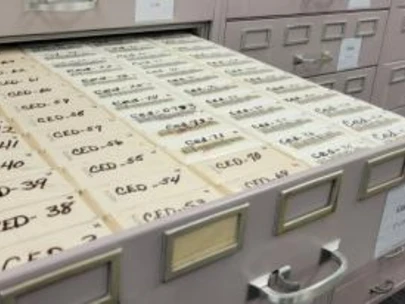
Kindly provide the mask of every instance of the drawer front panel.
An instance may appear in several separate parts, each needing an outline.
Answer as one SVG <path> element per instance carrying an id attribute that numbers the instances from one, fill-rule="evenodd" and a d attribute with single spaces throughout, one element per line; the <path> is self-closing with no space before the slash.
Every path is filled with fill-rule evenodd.
<path id="1" fill-rule="evenodd" d="M 9 4 L 3 3 L 4 9 L 0 10 L 0 37 L 50 33 L 73 32 L 78 31 L 104 29 L 125 28 L 145 24 L 145 19 L 148 15 L 151 19 L 146 24 L 195 22 L 212 20 L 214 15 L 214 10 L 215 0 L 208 0 L 203 2 L 196 0 L 191 1 L 185 0 L 174 0 L 174 8 L 170 7 L 169 12 L 153 14 L 147 11 L 141 4 L 137 5 L 135 0 L 122 0 L 118 1 L 98 0 L 94 3 L 94 8 L 90 8 L 82 11 L 58 11 L 46 10 L 46 7 L 27 7 L 25 0 L 18 0 L 16 1 L 8 0 Z M 174 18 L 165 19 L 170 15 Z M 141 19 L 141 23 L 137 21 L 136 18 Z M 61 8 L 53 7 L 57 10 Z M 56 1 L 48 1 L 51 3 Z"/>
<path id="2" fill-rule="evenodd" d="M 226 29 L 225 45 L 264 62 L 272 64 L 284 70 L 303 76 L 312 76 L 334 72 L 340 70 L 352 69 L 377 65 L 383 38 L 387 15 L 387 11 L 376 11 L 378 12 L 355 13 L 335 15 L 315 16 L 295 18 L 266 19 L 251 21 L 243 21 L 229 22 Z"/>
<path id="3" fill-rule="evenodd" d="M 312 81 L 323 86 L 343 93 L 365 101 L 370 101 L 376 72 L 376 67 L 361 69 L 350 71 L 318 76 L 309 78 Z"/>
<path id="4" fill-rule="evenodd" d="M 390 5 L 390 0 L 372 0 L 368 1 L 348 0 L 278 0 L 271 1 L 263 0 L 252 0 L 248 1 L 244 0 L 229 0 L 228 17 L 231 18 L 256 17 L 262 16 L 294 14 L 305 13 L 314 13 L 352 10 L 372 8 L 376 9 L 381 8 L 388 8 Z"/>
<path id="5" fill-rule="evenodd" d="M 399 62 L 382 65 L 378 68 L 377 73 L 376 80 L 373 92 L 372 99 L 373 103 L 378 105 L 387 109 L 395 109 L 400 107 L 405 106 L 405 61 L 401 61 Z"/>
<path id="6" fill-rule="evenodd" d="M 362 172 L 362 162 L 356 161 L 325 170 L 278 185 L 273 185 L 260 191 L 234 198 L 232 202 L 206 206 L 200 210 L 194 211 L 172 220 L 159 222 L 140 231 L 128 232 L 122 237 L 111 238 L 107 241 L 94 243 L 91 248 L 81 248 L 69 254 L 60 254 L 58 258 L 62 265 L 53 264 L 48 260 L 40 261 L 32 272 L 27 271 L 21 277 L 11 276 L 8 282 L 0 280 L 0 296 L 19 295 L 20 289 L 13 288 L 30 279 L 42 276 L 69 265 L 121 248 L 120 303 L 126 304 L 135 303 L 190 303 L 201 304 L 208 303 L 245 304 L 249 282 L 265 273 L 269 273 L 285 265 L 290 265 L 294 275 L 311 272 L 316 272 L 319 259 L 320 247 L 339 238 L 341 239 L 340 250 L 349 260 L 349 273 L 363 266 L 373 259 L 374 247 L 385 196 L 375 196 L 362 203 L 356 201 L 357 194 Z M 164 270 L 162 259 L 166 258 L 163 237 L 169 231 L 182 232 L 184 227 L 208 227 L 203 219 L 213 218 L 250 202 L 243 234 L 243 246 L 232 254 L 206 264 L 186 274 L 174 277 L 170 282 L 164 283 Z M 325 191 L 311 191 L 314 181 L 325 180 L 325 176 L 344 170 L 337 206 L 334 212 L 306 223 L 277 237 L 275 230 L 278 219 L 277 207 L 280 202 L 280 193 L 295 193 L 295 197 L 290 197 L 290 207 L 296 206 L 291 199 L 302 199 L 300 203 L 324 202 Z M 106 271 L 100 271 L 66 286 L 66 291 L 80 290 L 84 280 L 106 275 Z M 55 296 L 55 291 L 44 292 L 52 286 L 41 286 L 41 292 L 35 300 L 39 303 L 46 303 L 46 297 Z M 94 293 L 98 295 L 99 288 L 104 281 L 95 281 Z M 188 234 L 176 234 L 184 237 Z M 190 244 L 195 244 L 191 238 Z M 219 281 L 227 284 L 218 284 Z M 17 291 L 1 293 L 4 291 Z"/>
<path id="7" fill-rule="evenodd" d="M 387 63 L 401 60 L 405 60 L 405 52 L 403 51 L 405 48 L 405 8 L 395 8 L 391 10 L 389 19 L 388 19 L 386 35 L 384 40 L 384 44 L 381 57 L 381 63 Z"/>

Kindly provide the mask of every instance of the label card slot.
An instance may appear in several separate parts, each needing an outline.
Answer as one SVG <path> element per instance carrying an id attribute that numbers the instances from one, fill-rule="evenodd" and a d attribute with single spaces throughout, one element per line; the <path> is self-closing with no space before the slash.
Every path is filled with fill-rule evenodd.
<path id="1" fill-rule="evenodd" d="M 343 171 L 339 171 L 328 175 L 324 176 L 293 187 L 285 190 L 281 192 L 281 197 L 278 208 L 275 231 L 275 235 L 280 235 L 308 224 L 334 213 L 337 207 L 338 199 Z"/>
<path id="2" fill-rule="evenodd" d="M 37 303 L 35 299 L 42 299 L 46 298 L 51 303 L 69 303 L 65 301 L 70 301 L 83 303 L 102 304 L 111 304 L 119 302 L 120 266 L 120 260 L 121 250 L 119 249 L 66 267 L 43 276 L 36 278 L 0 292 L 0 301 L 4 304 L 10 304 Z M 85 288 L 79 288 L 78 282 L 85 284 Z M 50 298 L 54 295 L 54 299 Z"/>
<path id="3" fill-rule="evenodd" d="M 358 199 L 363 200 L 390 189 L 402 183 L 405 179 L 405 149 L 400 149 L 372 159 L 367 162 L 364 169 Z"/>
<path id="4" fill-rule="evenodd" d="M 219 213 L 172 230 L 166 231 L 164 236 L 165 252 L 165 260 L 163 280 L 168 281 L 218 260 L 233 254 L 241 249 L 243 244 L 246 217 L 249 204 L 244 205 Z"/>

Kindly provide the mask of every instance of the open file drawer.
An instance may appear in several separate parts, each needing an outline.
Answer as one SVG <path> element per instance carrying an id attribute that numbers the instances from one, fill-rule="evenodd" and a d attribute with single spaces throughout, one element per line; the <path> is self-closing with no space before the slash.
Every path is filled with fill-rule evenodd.
<path id="1" fill-rule="evenodd" d="M 373 258 L 375 239 L 378 232 L 380 216 L 384 207 L 384 195 L 379 195 L 362 202 L 357 201 L 358 189 L 364 166 L 364 161 L 354 159 L 340 163 L 269 186 L 259 191 L 243 194 L 161 222 L 122 233 L 45 260 L 36 262 L 2 275 L 1 281 L 2 297 L 2 304 L 18 303 L 87 303 L 92 300 L 105 298 L 107 292 L 111 297 L 111 303 L 137 303 L 218 303 L 246 303 L 247 289 L 249 282 L 259 276 L 277 269 L 287 264 L 292 266 L 294 271 L 301 271 L 314 263 L 317 251 L 325 244 L 337 238 L 341 239 L 340 249 L 348 259 L 350 270 L 354 270 Z M 169 250 L 164 245 L 165 233 L 174 229 L 192 224 L 201 220 L 235 210 L 247 216 L 243 224 L 246 231 L 238 236 L 241 248 L 234 254 L 180 277 L 164 283 L 164 275 L 168 266 L 165 262 Z M 272 234 L 277 217 L 276 208 L 280 192 L 294 186 L 340 170 L 344 171 L 341 195 L 336 213 L 330 216 L 289 233 L 277 237 Z M 371 156 L 363 154 L 363 159 Z"/>
<path id="2" fill-rule="evenodd" d="M 238 182 L 230 185 L 263 186 L 256 189 L 229 196 L 187 212 L 110 236 L 59 255 L 4 272 L 0 277 L 0 303 L 208 303 L 256 303 L 258 297 L 266 296 L 301 304 L 303 296 L 308 301 L 338 286 L 344 275 L 353 272 L 373 259 L 387 192 L 404 181 L 404 161 L 403 140 L 367 149 L 276 181 L 273 176 L 277 161 L 253 177 L 245 171 L 250 166 L 234 171 Z M 153 96 L 163 103 L 172 95 L 177 97 L 177 106 L 160 112 L 153 108 L 147 116 L 140 109 L 130 115 L 127 121 L 136 120 L 135 129 L 153 141 L 173 128 L 160 128 L 161 121 L 148 122 L 153 115 L 163 118 L 177 109 L 187 113 L 206 104 L 198 115 L 208 115 L 222 130 L 231 120 L 220 106 L 236 98 L 215 97 L 206 90 L 225 91 L 240 86 L 246 90 L 235 91 L 237 103 L 232 105 L 231 116 L 240 118 L 241 114 L 233 111 L 241 96 L 250 90 L 265 99 L 254 102 L 254 109 L 281 111 L 280 107 L 289 107 L 288 115 L 301 108 L 300 101 L 309 112 L 313 106 L 306 96 L 292 99 L 298 104 L 291 106 L 282 95 L 296 92 L 297 87 L 317 94 L 315 101 L 328 94 L 331 102 L 348 101 L 344 106 L 358 106 L 351 99 L 319 87 L 287 74 L 281 76 L 292 82 L 293 90 L 266 90 L 256 86 L 258 78 L 237 79 L 242 74 L 260 72 L 266 80 L 279 79 L 281 71 L 274 70 L 275 75 L 266 76 L 270 67 L 195 37 L 175 36 L 171 38 L 160 37 L 136 41 L 129 40 L 89 41 L 75 50 L 48 53 L 50 45 L 39 45 L 47 51 L 30 53 L 38 62 L 23 65 L 37 75 L 28 74 L 29 82 L 43 79 L 42 86 L 27 84 L 24 90 L 1 88 L 7 102 L 2 104 L 3 113 L 47 159 L 52 158 L 62 172 L 74 178 L 76 170 L 68 158 L 76 157 L 97 162 L 101 146 L 106 156 L 110 149 L 115 153 L 128 143 L 130 149 L 150 150 L 151 146 L 143 137 L 128 136 L 126 130 L 118 132 L 116 128 L 118 121 L 111 122 L 108 115 L 94 115 L 101 103 L 97 107 L 80 104 L 98 97 L 109 110 L 136 103 L 151 103 L 143 94 L 153 85 L 158 86 Z M 290 284 L 298 292 L 280 293 L 258 284 L 257 278 L 274 275 L 279 282 L 288 279 L 285 265 L 291 267 L 293 280 L 301 281 L 301 275 L 320 271 L 318 264 L 331 260 L 339 265 L 317 283 L 303 286 L 297 290 L 297 284 Z M 125 73 L 116 71 L 102 72 L 101 78 L 72 79 L 82 67 L 65 67 L 84 63 L 70 58 L 50 64 L 54 56 L 88 54 L 95 53 L 85 60 L 94 64 L 83 71 L 95 71 L 102 61 L 105 67 L 126 66 Z M 107 51 L 97 52 L 99 47 L 114 52 L 121 47 L 125 50 L 147 46 L 157 48 L 146 54 L 140 51 L 113 61 Z M 82 141 L 72 140 L 73 150 L 67 150 L 66 145 L 50 148 L 61 134 L 71 136 L 78 132 L 82 134 Z M 24 252 L 7 257 L 2 264 L 7 266 L 20 260 L 34 260 L 44 252 Z M 115 189 L 117 195 L 141 192 L 145 185 L 126 184 Z M 178 146 L 182 141 L 165 140 L 161 150 L 179 156 Z M 249 128 L 247 124 L 243 133 L 225 128 L 221 136 L 226 139 L 233 133 L 230 143 L 239 141 Z M 2 220 L 2 228 L 18 227 L 24 223 L 17 213 L 15 218 Z M 198 181 L 189 171 L 186 183 L 175 178 L 175 183 L 191 189 Z M 249 163 L 234 157 L 220 162 L 218 168 Z M 61 97 L 67 92 L 72 95 L 82 92 L 79 99 L 65 100 L 74 104 L 67 110 Z M 161 67 L 172 63 L 165 57 L 170 50 L 173 61 L 183 69 L 179 78 L 177 69 Z M 141 95 L 133 99 L 116 102 L 126 89 Z M 48 218 L 63 213 L 63 209 L 47 205 Z M 97 210 L 116 207 L 105 195 Z M 1 144 L 1 149 L 14 149 L 17 141 L 13 138 Z M 359 101 L 360 105 L 391 119 L 391 115 Z M 134 56 L 165 56 L 161 59 L 133 60 Z M 118 79 L 125 81 L 112 89 L 104 82 Z M 105 130 L 101 139 L 88 135 L 101 127 Z M 321 114 L 298 112 L 301 116 L 321 119 Z M 18 65 L 11 69 L 2 69 L 4 73 L 24 72 Z M 95 81 L 104 83 L 95 89 L 82 89 Z M 108 175 L 107 184 L 114 184 L 121 176 Z M 1 125 L 0 134 L 9 138 L 9 129 Z M 223 175 L 212 184 L 227 186 Z M 186 165 L 191 168 L 195 159 L 187 157 Z M 191 103 L 180 103 L 187 92 Z M 152 156 L 147 166 L 152 167 L 158 156 Z M 183 77 L 186 73 L 197 70 L 197 76 Z M 113 104 L 107 105 L 108 94 L 113 94 Z M 314 158 L 325 157 L 324 152 L 318 150 Z M 247 62 L 248 66 L 234 69 L 234 65 Z M 11 82 L 16 83 L 24 80 L 17 75 Z M 101 198 L 103 187 L 92 197 Z M 171 161 L 167 159 L 157 167 L 165 167 Z M 8 57 L 3 64 L 17 64 Z M 198 155 L 206 160 L 211 151 Z M 162 197 L 148 196 L 151 203 Z M 168 186 L 169 180 L 165 178 L 159 184 Z M 347 134 L 360 134 L 348 127 Z M 277 179 L 289 173 L 278 171 Z M 52 254 L 53 244 L 44 254 Z M 125 63 L 128 58 L 133 61 L 133 66 Z M 63 126 L 69 128 L 67 133 L 61 132 Z M 165 190 L 173 193 L 177 190 L 169 187 Z M 73 153 L 56 153 L 59 149 Z M 255 152 L 253 156 L 257 162 L 260 158 Z M 108 214 L 104 213 L 102 219 L 108 220 Z M 161 74 L 171 74 L 168 80 Z M 200 46 L 209 50 L 201 53 Z M 151 70 L 161 77 L 150 75 Z M 40 98 L 45 103 L 37 103 L 39 94 Z M 57 124 L 58 132 L 51 132 Z M 155 210 L 159 217 L 163 210 Z M 190 147 L 181 150 L 190 153 Z M 9 207 L 15 201 L 6 201 Z M 183 211 L 181 207 L 170 212 Z M 110 141 L 112 135 L 119 139 Z"/>
<path id="3" fill-rule="evenodd" d="M 203 5 L 200 1 L 175 0 L 171 1 L 157 1 L 157 6 L 153 6 L 153 1 L 142 1 L 122 0 L 118 1 L 100 0 L 76 0 L 70 1 L 63 0 L 59 1 L 45 0 L 19 0 L 5 2 L 0 12 L 0 38 L 7 40 L 14 40 L 23 35 L 25 41 L 30 34 L 34 39 L 36 34 L 57 34 L 98 30 L 125 29 L 134 28 L 138 26 L 161 24 L 174 24 L 204 22 L 213 21 L 215 0 L 205 0 Z"/>

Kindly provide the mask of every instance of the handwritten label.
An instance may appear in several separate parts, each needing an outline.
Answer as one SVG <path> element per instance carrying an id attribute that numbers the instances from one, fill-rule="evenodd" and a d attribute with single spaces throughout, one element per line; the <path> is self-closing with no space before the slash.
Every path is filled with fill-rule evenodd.
<path id="1" fill-rule="evenodd" d="M 47 165 L 37 154 L 33 153 L 9 153 L 4 155 L 0 161 L 0 180 L 4 180 L 6 177 L 8 180 L 20 177 L 27 174 L 27 172 L 37 170 L 46 169 Z"/>
<path id="2" fill-rule="evenodd" d="M 148 22 L 169 21 L 174 18 L 174 11 L 175 7 L 174 4 L 174 0 L 135 0 L 135 23 L 144 22 Z"/>
<path id="3" fill-rule="evenodd" d="M 103 237 L 111 234 L 111 232 L 101 220 L 97 220 L 88 223 L 64 230 L 60 232 L 49 234 L 40 238 L 40 240 L 36 239 L 30 240 L 3 248 L 2 249 L 0 255 L 0 272 L 8 270 L 24 264 L 44 258 L 49 256 L 53 256 L 73 247 L 92 242 Z"/>
<path id="4" fill-rule="evenodd" d="M 8 123 L 5 121 L 0 119 L 0 138 L 2 138 L 2 135 L 11 135 L 16 133 L 15 129 Z"/>
<path id="5" fill-rule="evenodd" d="M 334 117 L 347 115 L 351 114 L 365 111 L 371 109 L 370 105 L 365 104 L 361 104 L 349 102 L 344 102 L 346 103 L 337 104 L 331 105 L 333 104 L 320 105 L 314 108 L 314 112 L 324 115 L 331 118 Z"/>
<path id="6" fill-rule="evenodd" d="M 95 191 L 91 190 L 90 194 L 95 200 L 103 201 L 101 208 L 105 208 L 107 212 L 116 211 L 130 208 L 143 203 L 151 202 L 157 199 L 181 194 L 196 189 L 200 189 L 206 186 L 205 182 L 189 171 L 183 168 L 160 171 L 148 176 L 140 176 L 131 175 L 131 177 L 119 182 L 113 182 L 103 187 L 99 188 Z"/>
<path id="7" fill-rule="evenodd" d="M 315 163 L 320 164 L 324 164 L 330 161 L 337 159 L 342 158 L 346 156 L 357 152 L 366 150 L 370 148 L 369 143 L 361 140 L 356 140 L 352 138 L 347 136 L 345 137 L 341 136 L 332 141 L 327 142 L 322 145 L 313 147 L 307 149 L 302 151 L 301 156 L 306 155 L 309 160 Z"/>
<path id="8" fill-rule="evenodd" d="M 338 62 L 338 66 L 337 68 L 339 71 L 358 67 L 360 57 L 362 42 L 362 38 L 347 38 L 342 41 L 341 45 L 339 58 Z"/>
<path id="9" fill-rule="evenodd" d="M 279 164 L 273 164 L 273 166 L 269 167 L 264 171 L 262 170 L 245 176 L 240 178 L 235 178 L 231 181 L 224 183 L 224 186 L 235 193 L 264 186 L 277 180 L 288 177 L 290 175 L 308 168 L 301 163 L 294 161 Z"/>
<path id="10" fill-rule="evenodd" d="M 4 151 L 8 151 L 17 150 L 21 148 L 21 146 L 26 147 L 27 145 L 22 141 L 20 136 L 15 135 L 13 136 L 4 136 L 0 137 L 0 152 Z"/>
<path id="11" fill-rule="evenodd" d="M 130 117 L 139 123 L 151 122 L 151 121 L 171 119 L 177 117 L 181 117 L 185 115 L 191 115 L 197 111 L 197 107 L 191 103 L 186 104 L 182 104 L 158 109 L 135 113 L 131 113 Z"/>
<path id="12" fill-rule="evenodd" d="M 30 203 L 30 202 L 43 200 L 50 197 L 59 195 L 65 192 L 72 191 L 72 187 L 57 173 L 53 171 L 46 171 L 44 172 L 34 173 L 18 179 L 9 180 L 0 182 L 0 210 L 3 210 L 20 205 Z"/>
<path id="13" fill-rule="evenodd" d="M 96 216 L 78 196 L 77 194 L 73 193 L 68 195 L 59 197 L 55 199 L 39 203 L 12 209 L 1 213 L 0 220 L 0 235 L 2 238 L 2 246 L 18 242 L 36 236 L 51 232 L 60 229 L 65 229 L 67 224 L 72 225 L 94 219 Z M 26 196 L 31 195 L 26 193 Z"/>
<path id="14" fill-rule="evenodd" d="M 66 168 L 67 172 L 76 180 L 80 188 L 85 188 L 88 186 L 103 186 L 111 182 L 111 180 L 123 179 L 131 177 L 134 172 L 148 172 L 148 174 L 161 171 L 165 168 L 167 169 L 176 167 L 177 163 L 164 153 L 163 153 L 158 150 L 146 150 L 142 149 L 122 151 L 115 155 L 109 156 L 104 155 L 101 157 L 95 159 L 91 162 L 85 163 L 79 167 L 73 166 Z"/>
<path id="15" fill-rule="evenodd" d="M 195 87 L 190 89 L 186 89 L 184 92 L 192 96 L 199 96 L 207 94 L 215 93 L 229 90 L 237 87 L 237 85 L 231 84 L 218 85 L 212 84 L 213 85 L 208 85 Z"/>
<path id="16" fill-rule="evenodd" d="M 240 175 L 240 171 L 245 176 L 254 172 L 260 172 L 267 168 L 271 168 L 277 165 L 285 164 L 289 164 L 293 161 L 289 157 L 277 151 L 265 146 L 263 146 L 230 154 L 201 163 L 195 165 L 195 168 L 210 179 L 219 184 L 224 183 L 222 182 L 233 180 Z"/>
<path id="17" fill-rule="evenodd" d="M 137 83 L 139 84 L 134 84 L 122 86 L 118 86 L 101 89 L 95 90 L 94 93 L 100 98 L 106 98 L 123 95 L 129 95 L 129 94 L 142 92 L 147 90 L 151 90 L 154 88 L 153 84 L 149 83 Z"/>
<path id="18" fill-rule="evenodd" d="M 23 89 L 12 91 L 7 92 L 6 95 L 9 98 L 15 98 L 26 97 L 32 95 L 40 95 L 49 93 L 53 91 L 55 89 L 51 87 L 40 87 L 36 89 Z"/>
<path id="19" fill-rule="evenodd" d="M 67 73 L 71 76 L 92 75 L 99 74 L 103 74 L 109 72 L 122 70 L 121 66 L 117 64 L 104 64 L 100 65 L 87 67 L 79 67 L 66 69 L 66 73 Z"/>
<path id="20" fill-rule="evenodd" d="M 211 106 L 215 108 L 217 108 L 235 104 L 247 102 L 255 99 L 260 98 L 260 95 L 252 93 L 252 94 L 246 93 L 248 94 L 234 94 L 223 96 L 222 96 L 211 98 L 206 99 L 205 102 Z"/>
<path id="21" fill-rule="evenodd" d="M 187 210 L 199 207 L 223 196 L 215 189 L 209 188 L 204 189 L 200 189 L 190 192 L 185 193 L 179 196 L 170 197 L 152 204 L 147 204 L 135 207 L 135 209 L 127 210 L 112 215 L 123 228 L 127 228 L 160 220 L 174 215 Z"/>
<path id="22" fill-rule="evenodd" d="M 396 125 L 390 126 L 387 128 L 379 129 L 372 132 L 371 132 L 370 136 L 372 139 L 382 143 L 385 143 L 394 142 L 398 140 L 403 139 L 405 136 L 405 125 L 401 123 Z"/>
<path id="23" fill-rule="evenodd" d="M 169 102 L 170 101 L 174 101 L 174 96 L 170 94 L 158 93 L 154 94 L 153 94 L 141 97 L 125 98 L 114 100 L 111 103 L 115 110 L 119 111 L 133 108 L 146 106 L 151 105 L 157 105 L 163 103 Z"/>
<path id="24" fill-rule="evenodd" d="M 396 248 L 405 244 L 405 184 L 393 189 L 388 193 L 385 205 L 385 207 L 376 244 L 375 253 L 376 258 L 388 253 Z"/>
<path id="25" fill-rule="evenodd" d="M 364 114 L 345 118 L 340 121 L 345 126 L 350 128 L 356 131 L 360 132 L 378 128 L 385 126 L 390 126 L 397 122 L 401 121 L 399 116 L 389 115 L 381 111 L 372 111 Z"/>

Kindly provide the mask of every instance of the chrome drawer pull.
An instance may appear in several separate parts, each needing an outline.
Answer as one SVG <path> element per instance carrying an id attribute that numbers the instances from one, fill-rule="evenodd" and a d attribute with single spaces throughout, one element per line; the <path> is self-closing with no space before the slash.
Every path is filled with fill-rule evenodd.
<path id="1" fill-rule="evenodd" d="M 390 280 L 386 280 L 384 283 L 378 286 L 374 287 L 370 289 L 370 294 L 373 294 L 382 295 L 390 293 L 394 288 L 395 287 L 395 283 L 394 282 Z"/>
<path id="2" fill-rule="evenodd" d="M 325 64 L 330 62 L 334 59 L 330 52 L 326 51 L 323 51 L 321 54 L 320 58 L 306 58 L 304 55 L 300 54 L 295 55 L 293 59 L 293 63 L 294 65 L 313 64 Z"/>
<path id="3" fill-rule="evenodd" d="M 322 248 L 320 260 L 319 264 L 322 265 L 328 262 L 335 262 L 340 267 L 331 276 L 306 288 L 302 289 L 299 283 L 288 280 L 291 274 L 291 269 L 288 265 L 283 267 L 270 274 L 267 274 L 252 281 L 249 286 L 248 295 L 248 300 L 260 299 L 264 299 L 273 304 L 305 304 L 310 303 L 319 297 L 331 291 L 339 284 L 345 273 L 348 267 L 348 263 L 346 257 L 338 251 L 331 251 L 325 248 Z M 283 293 L 270 287 L 276 283 L 278 288 L 284 290 Z"/>
<path id="4" fill-rule="evenodd" d="M 392 259 L 397 257 L 405 253 L 405 246 L 401 246 L 397 248 L 384 256 L 383 255 L 383 259 Z"/>
<path id="5" fill-rule="evenodd" d="M 98 0 L 61 0 L 57 1 L 51 0 L 27 0 L 26 3 L 26 10 L 31 11 L 37 11 L 60 12 L 74 12 L 92 10 L 96 7 Z"/>

